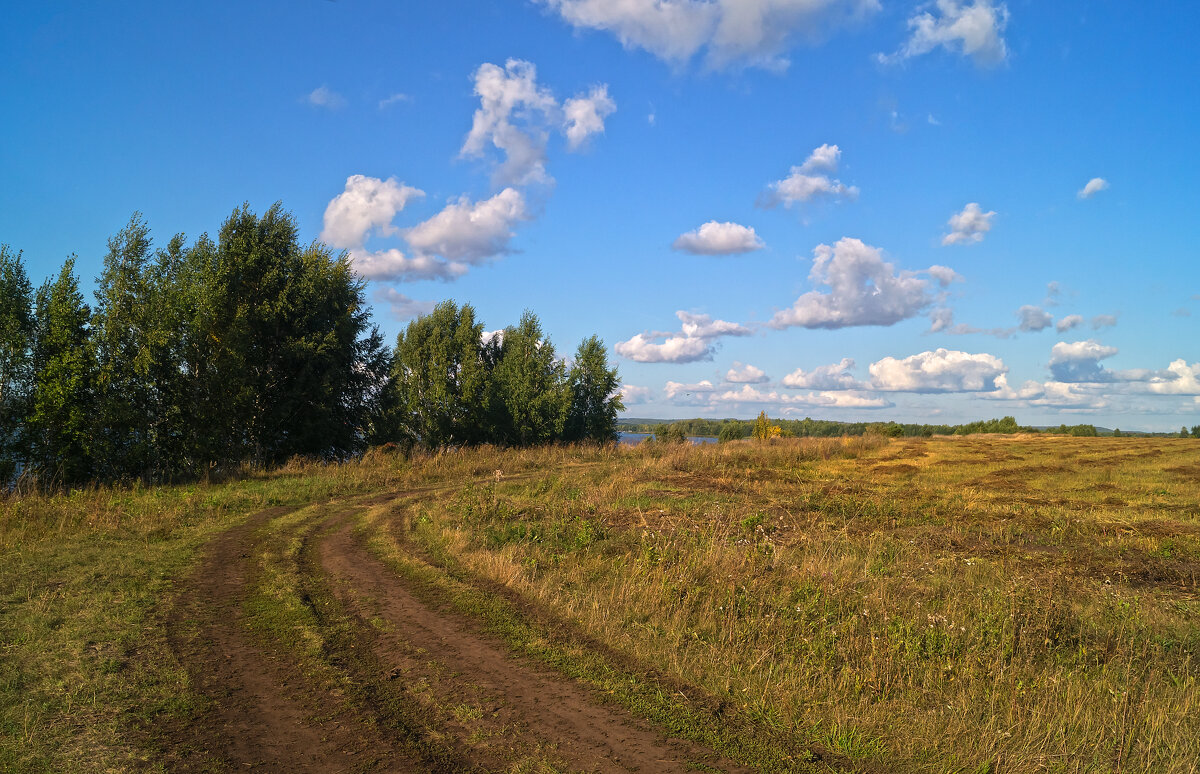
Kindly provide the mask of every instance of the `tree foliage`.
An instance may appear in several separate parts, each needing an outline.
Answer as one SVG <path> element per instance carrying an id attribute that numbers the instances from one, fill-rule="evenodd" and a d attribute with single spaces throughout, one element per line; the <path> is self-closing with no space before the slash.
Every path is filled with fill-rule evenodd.
<path id="1" fill-rule="evenodd" d="M 34 331 L 33 292 L 19 252 L 12 252 L 7 245 L 0 245 L 0 486 L 16 474 L 16 461 L 24 441 L 24 426 L 31 386 L 30 348 Z"/>
<path id="2" fill-rule="evenodd" d="M 67 260 L 57 278 L 42 285 L 36 295 L 36 320 L 31 353 L 34 376 L 29 411 L 26 419 L 27 437 L 24 461 L 29 470 L 39 473 L 43 479 L 66 485 L 87 481 L 95 475 L 94 432 L 98 418 L 95 409 L 95 365 L 89 327 L 90 311 L 79 288 L 72 258 Z"/>
<path id="3" fill-rule="evenodd" d="M 431 313 L 413 320 L 397 339 L 389 387 L 392 411 L 380 424 L 388 429 L 380 438 L 432 449 L 483 443 L 521 446 L 559 441 L 615 441 L 617 413 L 621 408 L 616 370 L 608 368 L 606 351 L 602 342 L 594 336 L 582 342 L 569 372 L 533 312 L 526 311 L 519 322 L 486 339 L 471 305 L 457 306 L 452 300 L 439 304 Z"/>

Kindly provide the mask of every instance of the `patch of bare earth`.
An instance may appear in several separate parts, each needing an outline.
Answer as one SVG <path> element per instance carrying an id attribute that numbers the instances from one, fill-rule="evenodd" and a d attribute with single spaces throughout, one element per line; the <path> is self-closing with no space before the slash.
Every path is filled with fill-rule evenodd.
<path id="1" fill-rule="evenodd" d="M 530 762 L 540 770 L 619 772 L 749 771 L 696 744 L 668 738 L 648 723 L 609 703 L 586 686 L 518 658 L 464 617 L 426 604 L 406 586 L 406 581 L 368 551 L 352 529 L 358 509 L 389 500 L 381 495 L 348 508 L 326 510 L 305 528 L 305 556 L 301 570 L 314 594 L 325 593 L 352 623 L 327 639 L 325 660 L 359 687 L 350 698 L 306 674 L 298 656 L 263 640 L 245 621 L 244 602 L 253 591 L 261 527 L 291 511 L 283 508 L 265 510 L 213 540 L 195 572 L 184 583 L 167 620 L 168 640 L 203 705 L 191 722 L 169 724 L 158 731 L 164 767 L 172 771 L 345 772 L 352 771 L 505 771 Z M 399 717 L 420 718 L 403 728 Z M 429 748 L 439 751 L 435 758 L 420 754 Z"/>
<path id="2" fill-rule="evenodd" d="M 167 621 L 168 639 L 174 654 L 186 668 L 194 691 L 201 696 L 207 705 L 195 722 L 162 728 L 165 765 L 172 771 L 249 770 L 260 772 L 342 772 L 371 768 L 396 771 L 422 771 L 370 727 L 355 722 L 353 715 L 333 697 L 320 695 L 305 681 L 292 658 L 254 642 L 243 620 L 242 604 L 253 568 L 254 532 L 268 521 L 293 509 L 273 508 L 256 514 L 245 523 L 222 534 L 209 545 L 205 558 L 185 584 Z"/>
<path id="3" fill-rule="evenodd" d="M 500 643 L 480 633 L 470 621 L 427 605 L 406 588 L 403 580 L 372 554 L 353 536 L 350 520 L 345 520 L 319 544 L 320 564 L 333 582 L 335 593 L 347 607 L 384 622 L 372 645 L 381 661 L 395 665 L 389 675 L 399 687 L 431 693 L 430 701 L 467 708 L 471 714 L 460 731 L 474 730 L 477 754 L 488 756 L 486 739 L 502 735 L 505 749 L 539 750 L 568 770 L 592 772 L 694 772 L 697 764 L 723 771 L 751 771 L 716 756 L 712 751 L 684 741 L 670 739 L 623 710 L 605 703 L 589 689 L 550 671 L 514 658 Z"/>

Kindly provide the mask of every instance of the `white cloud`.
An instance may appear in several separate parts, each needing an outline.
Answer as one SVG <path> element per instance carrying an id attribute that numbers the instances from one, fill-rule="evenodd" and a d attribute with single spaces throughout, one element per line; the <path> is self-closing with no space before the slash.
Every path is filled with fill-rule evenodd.
<path id="1" fill-rule="evenodd" d="M 1170 377 L 1161 376 L 1151 381 L 1147 388 L 1151 391 L 1158 394 L 1181 395 L 1200 395 L 1200 362 L 1189 365 L 1184 359 L 1178 359 L 1171 362 L 1167 370 Z"/>
<path id="2" fill-rule="evenodd" d="M 360 248 L 373 230 L 388 236 L 397 234 L 399 230 L 392 225 L 392 220 L 412 199 L 424 196 L 423 191 L 397 182 L 394 177 L 386 180 L 360 175 L 353 175 L 347 178 L 344 191 L 329 202 L 324 215 L 324 226 L 320 238 L 333 247 L 343 249 Z"/>
<path id="3" fill-rule="evenodd" d="M 628 406 L 646 403 L 650 399 L 652 392 L 651 388 L 627 384 L 622 384 L 619 389 L 618 393 L 624 405 Z"/>
<path id="4" fill-rule="evenodd" d="M 728 255 L 744 253 L 762 249 L 765 245 L 753 228 L 730 222 L 709 221 L 695 230 L 682 234 L 672 244 L 673 249 L 701 255 Z"/>
<path id="5" fill-rule="evenodd" d="M 840 408 L 854 408 L 877 409 L 893 407 L 893 403 L 885 398 L 877 396 L 871 396 L 858 392 L 832 391 L 826 391 L 797 397 L 796 403 L 801 403 L 817 407 Z"/>
<path id="6" fill-rule="evenodd" d="M 1078 199 L 1087 199 L 1100 192 L 1109 189 L 1109 184 L 1104 178 L 1096 177 L 1088 181 L 1083 188 L 1077 192 Z"/>
<path id="7" fill-rule="evenodd" d="M 784 54 L 794 34 L 812 38 L 830 26 L 860 19 L 880 8 L 878 0 L 541 0 L 573 27 L 607 31 L 614 35 L 628 48 L 641 48 L 672 64 L 682 65 L 704 48 L 709 67 L 756 66 L 774 70 L 784 69 L 789 64 Z"/>
<path id="8" fill-rule="evenodd" d="M 713 352 L 710 340 L 690 338 L 682 335 L 669 335 L 661 342 L 656 341 L 663 336 L 655 333 L 642 333 L 634 335 L 630 340 L 617 343 L 614 347 L 616 353 L 636 362 L 659 362 L 682 363 L 711 359 Z"/>
<path id="9" fill-rule="evenodd" d="M 345 97 L 323 85 L 306 95 L 304 99 L 310 106 L 331 110 L 338 110 L 346 105 Z"/>
<path id="10" fill-rule="evenodd" d="M 1094 340 L 1089 340 L 1070 343 L 1058 342 L 1052 348 L 1049 367 L 1055 381 L 1068 383 L 1089 382 L 1102 382 L 1112 380 L 1113 376 L 1100 365 L 1099 361 L 1118 354 L 1117 348 L 1104 345 Z"/>
<path id="11" fill-rule="evenodd" d="M 726 336 L 746 336 L 752 333 L 750 329 L 736 323 L 720 320 L 713 320 L 710 316 L 677 311 L 676 315 L 681 321 L 681 331 L 677 333 L 649 332 L 638 334 L 626 341 L 617 343 L 614 348 L 617 354 L 637 362 L 663 362 L 682 363 L 711 359 L 715 350 L 716 339 Z"/>
<path id="12" fill-rule="evenodd" d="M 715 386 L 708 380 L 703 380 L 697 383 L 689 384 L 672 381 L 667 381 L 664 387 L 664 392 L 667 398 L 673 400 L 680 397 L 687 397 L 694 394 L 703 394 L 715 392 Z"/>
<path id="13" fill-rule="evenodd" d="M 1084 320 L 1083 316 L 1076 314 L 1071 314 L 1060 319 L 1056 325 L 1056 330 L 1060 333 L 1066 332 L 1075 328 L 1083 324 Z"/>
<path id="14" fill-rule="evenodd" d="M 469 270 L 469 264 L 459 261 L 447 261 L 432 255 L 419 254 L 410 256 L 395 248 L 375 251 L 361 250 L 349 250 L 349 256 L 352 264 L 357 272 L 369 279 L 384 281 L 403 282 L 438 279 L 450 281 L 462 276 Z"/>
<path id="15" fill-rule="evenodd" d="M 762 384 L 770 381 L 770 379 L 763 370 L 750 364 L 743 364 L 739 361 L 735 361 L 732 368 L 727 373 L 725 378 L 726 382 L 742 384 Z"/>
<path id="16" fill-rule="evenodd" d="M 514 235 L 512 227 L 517 222 L 529 219 L 522 194 L 513 188 L 506 188 L 490 198 L 473 203 L 465 196 L 447 205 L 443 210 L 427 220 L 406 231 L 405 238 L 411 247 L 422 255 L 437 255 L 451 262 L 477 264 L 489 258 L 508 252 L 508 243 Z"/>
<path id="17" fill-rule="evenodd" d="M 826 144 L 815 149 L 802 165 L 792 167 L 788 177 L 770 184 L 759 200 L 760 206 L 771 207 L 781 204 L 788 208 L 797 202 L 807 202 L 820 197 L 855 199 L 860 191 L 855 187 L 846 185 L 831 176 L 837 169 L 841 154 L 839 146 Z M 831 174 L 819 174 L 826 171 Z"/>
<path id="18" fill-rule="evenodd" d="M 415 300 L 390 287 L 385 287 L 376 291 L 374 296 L 377 301 L 387 303 L 394 318 L 403 321 L 430 313 L 436 307 L 436 302 Z"/>
<path id="19" fill-rule="evenodd" d="M 996 390 L 979 396 L 991 400 L 1015 401 L 1024 406 L 1083 412 L 1098 410 L 1109 405 L 1109 401 L 1101 394 L 1089 389 L 1086 385 L 1053 381 L 1041 383 L 1031 380 L 1026 380 L 1020 388 L 1013 388 L 1009 386 L 1005 375 L 1000 375 L 995 380 Z"/>
<path id="20" fill-rule="evenodd" d="M 550 90 L 538 86 L 536 66 L 525 60 L 507 59 L 504 69 L 492 63 L 481 64 L 474 74 L 474 92 L 480 99 L 480 106 L 475 112 L 472 125 L 460 151 L 460 157 L 481 158 L 489 144 L 504 154 L 504 160 L 493 174 L 496 184 L 519 185 L 552 181 L 546 170 L 546 150 L 550 128 L 557 128 L 567 136 L 569 150 L 577 150 L 590 135 L 604 132 L 604 119 L 617 109 L 615 103 L 608 93 L 607 85 L 594 86 L 588 95 L 569 98 L 561 108 Z"/>
<path id="21" fill-rule="evenodd" d="M 752 334 L 751 330 L 739 324 L 722 320 L 714 320 L 707 314 L 696 314 L 677 310 L 676 315 L 681 321 L 683 334 L 689 337 L 709 339 L 724 336 L 747 336 Z"/>
<path id="22" fill-rule="evenodd" d="M 839 146 L 826 143 L 813 150 L 800 169 L 802 172 L 809 173 L 820 171 L 836 172 L 840 162 L 841 154 Z"/>
<path id="23" fill-rule="evenodd" d="M 962 211 L 951 216 L 948 222 L 951 231 L 943 237 L 942 244 L 946 245 L 981 242 L 987 232 L 991 230 L 991 219 L 997 214 L 993 211 L 984 213 L 979 204 L 973 202 L 967 204 Z"/>
<path id="24" fill-rule="evenodd" d="M 510 58 L 503 69 L 492 63 L 481 64 L 474 73 L 475 93 L 480 99 L 480 106 L 475 112 L 472 125 L 459 154 L 464 157 L 480 157 L 489 143 L 505 154 L 505 161 L 497 170 L 495 178 L 499 183 L 522 184 L 549 180 L 545 170 L 546 122 L 558 112 L 557 102 L 549 91 L 538 86 L 536 80 L 536 67 L 530 62 Z"/>
<path id="25" fill-rule="evenodd" d="M 1039 307 L 1031 305 L 1023 305 L 1017 310 L 1016 314 L 1019 320 L 1019 330 L 1027 332 L 1037 332 L 1052 326 L 1053 322 L 1052 316 Z"/>
<path id="26" fill-rule="evenodd" d="M 814 248 L 814 261 L 809 277 L 813 285 L 827 285 L 831 292 L 811 291 L 800 296 L 790 308 L 777 312 L 768 325 L 778 329 L 794 326 L 813 328 L 835 328 L 871 325 L 887 326 L 916 315 L 936 300 L 931 291 L 931 281 L 918 277 L 916 272 L 904 271 L 897 273 L 893 265 L 883 260 L 883 251 L 854 238 L 843 238 L 833 246 L 822 244 Z M 951 271 L 935 266 L 927 271 L 943 287 L 958 276 Z"/>
<path id="27" fill-rule="evenodd" d="M 398 92 L 392 94 L 385 98 L 379 101 L 378 106 L 381 110 L 396 104 L 408 102 L 412 100 L 411 96 L 407 94 Z"/>
<path id="28" fill-rule="evenodd" d="M 1105 328 L 1116 326 L 1118 318 L 1115 314 L 1100 314 L 1091 318 L 1090 325 L 1093 330 L 1101 330 Z"/>
<path id="29" fill-rule="evenodd" d="M 867 386 L 853 377 L 850 371 L 855 368 L 855 360 L 848 358 L 843 358 L 839 363 L 819 366 L 807 372 L 802 369 L 797 369 L 783 378 L 783 385 L 792 388 L 803 388 L 827 391 L 850 390 L 861 389 Z"/>
<path id="30" fill-rule="evenodd" d="M 392 177 L 386 181 L 356 174 L 348 178 L 344 192 L 331 200 L 326 210 L 321 238 L 334 247 L 348 249 L 351 261 L 357 271 L 369 279 L 392 281 L 413 281 L 431 279 L 453 280 L 465 274 L 470 267 L 509 251 L 508 244 L 513 236 L 512 227 L 516 222 L 529 219 L 522 194 L 515 189 L 507 188 L 488 199 L 473 203 L 466 197 L 450 202 L 441 212 L 409 229 L 400 229 L 392 224 L 394 217 L 411 199 L 425 195 L 419 190 L 399 183 Z M 399 249 L 366 250 L 364 244 L 372 233 L 388 236 L 402 235 L 412 249 L 412 254 L 407 255 Z"/>
<path id="31" fill-rule="evenodd" d="M 833 391 L 811 392 L 806 395 L 781 394 L 775 391 L 764 391 L 747 384 L 738 390 L 732 390 L 710 396 L 709 405 L 715 407 L 723 404 L 732 405 L 754 404 L 782 407 L 851 408 L 868 409 L 888 408 L 894 404 L 884 398 L 855 392 Z"/>
<path id="32" fill-rule="evenodd" d="M 566 100 L 563 105 L 564 121 L 564 133 L 568 141 L 569 148 L 573 150 L 581 147 L 591 135 L 603 133 L 605 128 L 604 120 L 616 110 L 616 104 L 608 93 L 607 85 L 592 87 L 588 96 L 579 96 Z"/>
<path id="33" fill-rule="evenodd" d="M 907 21 L 911 36 L 895 55 L 877 55 L 882 63 L 892 63 L 925 54 L 939 47 L 971 57 L 979 66 L 996 66 L 1007 60 L 1008 51 L 1003 35 L 1009 16 L 1005 3 L 993 4 L 992 0 L 974 0 L 969 5 L 955 0 L 936 0 L 936 15 L 928 10 L 918 13 Z"/>
<path id="34" fill-rule="evenodd" d="M 901 360 L 891 357 L 886 357 L 870 365 L 871 384 L 877 390 L 926 393 L 941 392 L 979 392 L 996 390 L 995 379 L 1008 371 L 1001 358 L 985 353 L 973 354 L 941 348 L 910 356 Z"/>

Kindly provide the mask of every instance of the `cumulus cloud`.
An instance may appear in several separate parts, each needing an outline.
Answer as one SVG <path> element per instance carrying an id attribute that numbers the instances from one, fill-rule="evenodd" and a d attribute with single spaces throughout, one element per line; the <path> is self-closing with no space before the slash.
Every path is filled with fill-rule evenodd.
<path id="1" fill-rule="evenodd" d="M 672 64 L 682 65 L 703 49 L 709 67 L 754 66 L 775 70 L 785 69 L 789 63 L 784 55 L 793 36 L 814 37 L 830 27 L 861 19 L 879 9 L 880 0 L 657 0 L 540 0 L 577 29 L 603 30 L 614 35 L 628 48 L 641 48 Z"/>
<path id="2" fill-rule="evenodd" d="M 346 101 L 344 97 L 326 86 L 322 85 L 305 96 L 304 101 L 311 106 L 324 109 L 333 110 L 338 110 L 346 105 Z"/>
<path id="3" fill-rule="evenodd" d="M 948 222 L 950 230 L 942 239 L 942 244 L 946 245 L 981 242 L 987 232 L 991 230 L 991 219 L 997 214 L 993 211 L 983 212 L 979 204 L 973 202 L 967 204 L 962 211 L 951 216 Z"/>
<path id="4" fill-rule="evenodd" d="M 995 379 L 996 388 L 993 392 L 983 393 L 978 397 L 991 400 L 1016 401 L 1021 405 L 1032 407 L 1047 408 L 1072 412 L 1085 412 L 1098 410 L 1109 405 L 1109 401 L 1105 397 L 1084 385 L 1054 381 L 1041 383 L 1028 379 L 1020 387 L 1014 388 L 1008 385 L 1006 376 L 1002 374 Z"/>
<path id="5" fill-rule="evenodd" d="M 452 280 L 465 274 L 470 267 L 507 252 L 514 223 L 529 219 L 522 194 L 515 189 L 507 188 L 488 199 L 472 203 L 466 196 L 452 201 L 441 211 L 425 221 L 405 230 L 393 225 L 394 218 L 412 199 L 423 196 L 424 192 L 391 179 L 385 180 L 354 174 L 347 179 L 345 190 L 331 201 L 326 209 L 321 239 L 332 246 L 348 250 L 354 269 L 369 279 L 400 282 L 433 279 Z M 402 236 L 413 250 L 408 254 L 397 248 L 369 250 L 364 246 L 369 236 Z"/>
<path id="6" fill-rule="evenodd" d="M 1071 314 L 1060 319 L 1055 326 L 1057 331 L 1061 333 L 1069 331 L 1083 324 L 1084 320 L 1083 316 L 1078 314 Z"/>
<path id="7" fill-rule="evenodd" d="M 652 394 L 652 390 L 648 387 L 626 384 L 622 384 L 619 389 L 618 392 L 623 404 L 627 406 L 646 403 L 650 398 Z"/>
<path id="8" fill-rule="evenodd" d="M 843 358 L 839 363 L 819 366 L 807 372 L 802 369 L 797 369 L 783 378 L 783 385 L 792 388 L 804 388 L 825 391 L 851 390 L 862 389 L 867 386 L 854 378 L 850 371 L 855 368 L 855 360 L 848 358 Z"/>
<path id="9" fill-rule="evenodd" d="M 1078 199 L 1086 199 L 1090 198 L 1094 195 L 1109 188 L 1109 184 L 1104 178 L 1096 177 L 1088 181 L 1083 188 L 1077 192 Z"/>
<path id="10" fill-rule="evenodd" d="M 505 154 L 505 160 L 497 170 L 495 178 L 499 183 L 523 184 L 548 180 L 545 169 L 545 155 L 547 139 L 546 123 L 557 114 L 558 106 L 550 91 L 536 85 L 536 66 L 524 60 L 508 59 L 504 68 L 491 63 L 481 64 L 474 73 L 475 93 L 480 99 L 480 106 L 475 112 L 472 126 L 460 151 L 462 157 L 481 157 L 489 143 Z"/>
<path id="11" fill-rule="evenodd" d="M 538 85 L 535 65 L 525 60 L 509 59 L 503 68 L 491 63 L 481 64 L 474 74 L 474 91 L 480 100 L 480 106 L 475 112 L 472 125 L 460 151 L 460 157 L 481 158 L 490 144 L 504 155 L 504 160 L 495 171 L 494 179 L 497 184 L 518 185 L 551 181 L 546 169 L 546 151 L 550 128 L 557 127 L 567 136 L 569 150 L 579 149 L 590 135 L 604 132 L 604 120 L 617 108 L 605 85 L 593 87 L 589 94 L 576 96 L 560 107 L 551 91 Z"/>
<path id="12" fill-rule="evenodd" d="M 762 249 L 765 245 L 753 228 L 730 222 L 709 221 L 692 231 L 680 235 L 672 244 L 672 249 L 702 255 L 728 255 L 744 253 Z"/>
<path id="13" fill-rule="evenodd" d="M 608 93 L 607 85 L 592 87 L 589 94 L 568 99 L 563 103 L 564 122 L 563 129 L 570 149 L 579 149 L 591 135 L 603 133 L 605 128 L 604 120 L 616 110 L 616 104 Z"/>
<path id="14" fill-rule="evenodd" d="M 320 237 L 323 241 L 336 248 L 345 249 L 361 248 L 372 231 L 388 236 L 397 235 L 398 229 L 392 225 L 393 219 L 412 199 L 425 196 L 421 190 L 397 182 L 394 177 L 386 180 L 360 175 L 352 175 L 346 179 L 344 191 L 329 202 L 324 215 L 324 227 Z"/>
<path id="15" fill-rule="evenodd" d="M 471 266 L 461 261 L 448 261 L 432 255 L 408 255 L 396 248 L 375 251 L 361 250 L 349 250 L 349 256 L 352 264 L 357 272 L 368 279 L 384 281 L 403 282 L 426 280 L 439 280 L 450 281 L 465 275 Z"/>
<path id="16" fill-rule="evenodd" d="M 1200 362 L 1189 365 L 1184 359 L 1177 359 L 1170 363 L 1167 370 L 1167 374 L 1159 376 L 1149 383 L 1148 388 L 1153 393 L 1169 395 L 1200 395 Z"/>
<path id="17" fill-rule="evenodd" d="M 897 272 L 894 266 L 884 260 L 882 250 L 853 238 L 843 238 L 833 246 L 822 244 L 814 248 L 814 262 L 808 278 L 815 285 L 829 286 L 829 292 L 811 291 L 800 296 L 792 307 L 777 312 L 768 324 L 778 329 L 796 326 L 811 328 L 835 328 L 870 325 L 886 326 L 917 315 L 935 301 L 931 280 L 919 277 L 916 272 L 906 271 Z M 935 265 L 926 271 L 938 285 L 944 286 L 959 278 L 955 272 Z"/>
<path id="18" fill-rule="evenodd" d="M 1113 314 L 1099 314 L 1090 319 L 1090 324 L 1093 330 L 1101 330 L 1105 328 L 1112 327 L 1117 324 L 1117 315 Z"/>
<path id="19" fill-rule="evenodd" d="M 841 152 L 838 146 L 826 144 L 815 149 L 803 164 L 792 167 L 788 177 L 769 184 L 767 190 L 760 196 L 759 206 L 770 207 L 782 204 L 787 208 L 798 202 L 803 203 L 819 198 L 846 199 L 855 199 L 859 192 L 856 187 L 846 185 L 831 176 L 837 169 L 840 160 Z"/>
<path id="20" fill-rule="evenodd" d="M 394 318 L 401 321 L 410 319 L 430 313 L 436 307 L 436 302 L 415 300 L 390 287 L 385 287 L 376 291 L 374 297 L 376 301 L 388 304 L 391 313 Z"/>
<path id="21" fill-rule="evenodd" d="M 1113 377 L 1099 362 L 1118 353 L 1117 348 L 1104 345 L 1090 338 L 1089 340 L 1071 343 L 1057 342 L 1052 349 L 1049 367 L 1052 375 L 1056 381 L 1067 383 L 1111 381 Z"/>
<path id="22" fill-rule="evenodd" d="M 407 231 L 404 236 L 410 246 L 423 255 L 438 255 L 449 261 L 475 264 L 508 251 L 508 243 L 514 235 L 512 228 L 515 223 L 529 219 L 523 195 L 514 188 L 506 188 L 490 198 L 473 203 L 466 195 L 453 201 L 437 214 Z"/>
<path id="23" fill-rule="evenodd" d="M 687 398 L 694 395 L 700 395 L 714 392 L 716 388 L 709 380 L 703 380 L 697 383 L 691 384 L 670 381 L 666 382 L 664 389 L 664 393 L 668 399 L 673 400 L 680 398 Z"/>
<path id="24" fill-rule="evenodd" d="M 885 398 L 854 392 L 839 392 L 835 391 L 813 392 L 806 395 L 781 394 L 775 391 L 765 391 L 747 384 L 738 390 L 731 390 L 711 396 L 709 406 L 754 404 L 759 405 L 773 405 L 783 407 L 842 408 L 876 409 L 889 407 L 894 405 Z"/>
<path id="25" fill-rule="evenodd" d="M 735 361 L 732 368 L 727 373 L 725 379 L 727 382 L 745 384 L 762 384 L 770 381 L 770 379 L 763 370 L 752 365 Z"/>
<path id="26" fill-rule="evenodd" d="M 713 320 L 709 315 L 695 314 L 677 310 L 676 315 L 681 321 L 681 331 L 675 333 L 665 332 L 648 332 L 637 334 L 630 339 L 616 344 L 614 350 L 620 355 L 636 362 L 662 362 L 683 363 L 711 359 L 714 354 L 717 340 L 726 336 L 747 336 L 753 333 L 750 329 L 736 323 L 720 320 Z"/>
<path id="27" fill-rule="evenodd" d="M 876 390 L 889 391 L 927 393 L 948 392 L 979 392 L 996 390 L 995 379 L 1008 371 L 1001 358 L 985 353 L 974 354 L 940 348 L 900 359 L 886 357 L 870 365 L 871 384 Z"/>
<path id="28" fill-rule="evenodd" d="M 898 51 L 891 55 L 878 54 L 879 61 L 886 64 L 899 62 L 912 57 L 923 55 L 939 47 L 971 57 L 977 65 L 988 67 L 999 65 L 1007 59 L 1008 50 L 1003 35 L 1009 16 L 1006 5 L 988 0 L 974 0 L 969 4 L 953 0 L 937 0 L 933 10 L 925 10 L 908 19 L 910 37 Z"/>
<path id="29" fill-rule="evenodd" d="M 1038 306 L 1024 305 L 1017 310 L 1016 315 L 1019 320 L 1019 330 L 1027 332 L 1037 332 L 1053 326 L 1053 317 Z"/>

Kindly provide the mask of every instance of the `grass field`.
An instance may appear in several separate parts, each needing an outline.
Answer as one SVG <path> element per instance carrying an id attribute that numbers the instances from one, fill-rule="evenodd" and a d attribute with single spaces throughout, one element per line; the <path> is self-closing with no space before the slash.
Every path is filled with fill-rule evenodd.
<path id="1" fill-rule="evenodd" d="M 1188 772 L 1200 769 L 1200 588 L 1200 443 L 1192 440 L 974 436 L 908 440 L 834 439 L 621 449 L 476 450 L 409 459 L 381 454 L 341 466 L 299 465 L 232 483 L 147 490 L 104 490 L 0 502 L 0 771 L 92 771 L 172 767 L 173 729 L 209 717 L 215 700 L 199 689 L 185 649 L 172 646 L 166 622 L 210 541 L 265 507 L 295 506 L 254 531 L 244 609 L 248 641 L 281 654 L 314 692 L 340 697 L 329 713 L 371 718 L 371 734 L 404 728 L 397 754 L 486 770 L 570 770 L 569 750 L 539 743 L 537 729 L 503 725 L 504 715 L 418 657 L 390 684 L 412 682 L 399 694 L 383 696 L 368 677 L 387 665 L 347 657 L 355 643 L 385 637 L 391 625 L 320 562 L 335 521 L 349 522 L 366 550 L 426 605 L 469 620 L 522 659 L 552 668 L 663 731 L 761 771 Z"/>

